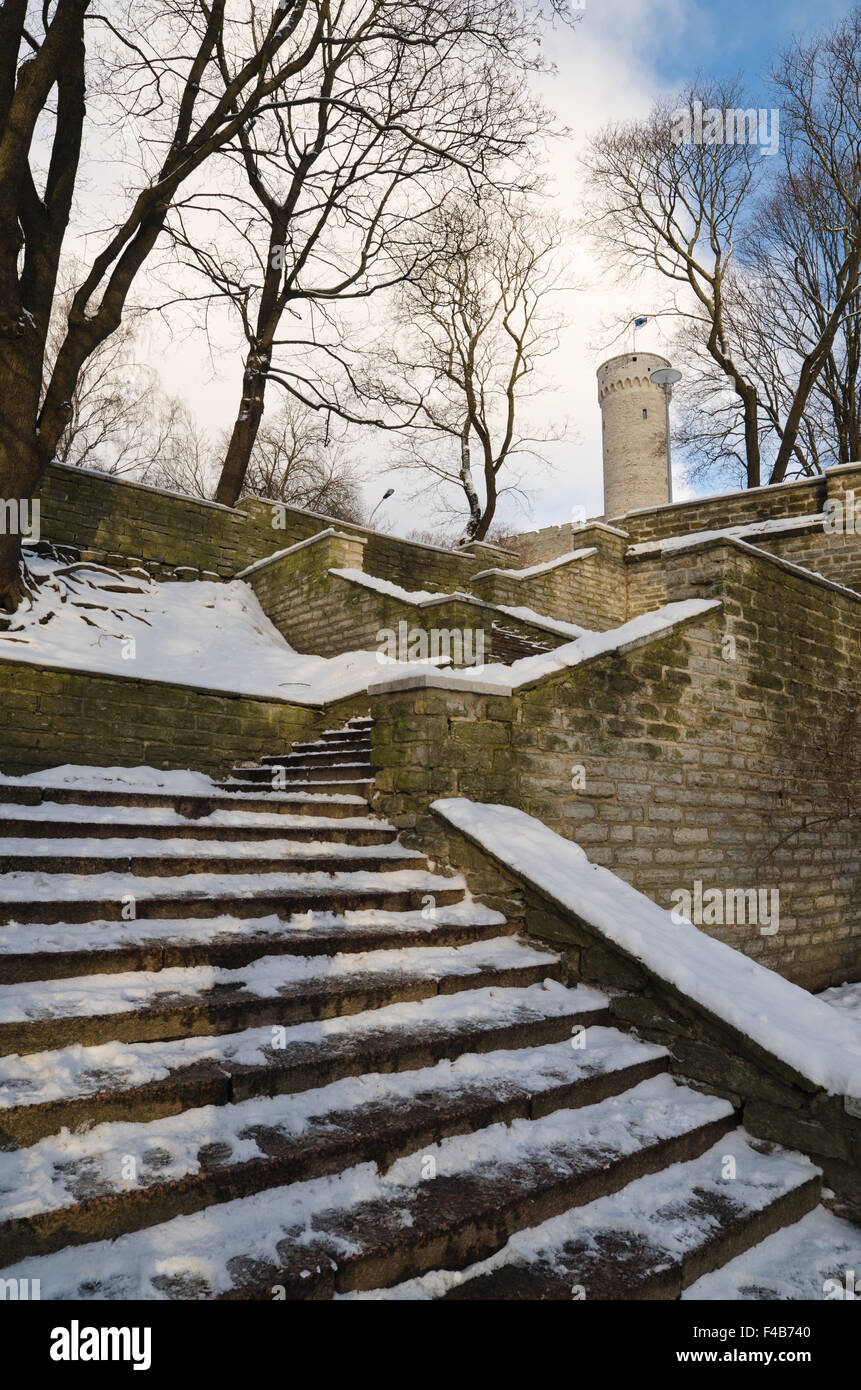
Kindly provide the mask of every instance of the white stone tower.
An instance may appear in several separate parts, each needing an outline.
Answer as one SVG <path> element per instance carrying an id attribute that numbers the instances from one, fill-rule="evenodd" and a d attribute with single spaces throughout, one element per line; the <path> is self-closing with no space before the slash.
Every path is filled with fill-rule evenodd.
<path id="1" fill-rule="evenodd" d="M 604 516 L 610 518 L 633 510 L 667 504 L 668 499 L 666 411 L 664 389 L 649 382 L 651 373 L 670 364 L 658 354 L 637 351 L 612 358 L 600 366 L 597 373 L 599 399 L 603 420 Z"/>

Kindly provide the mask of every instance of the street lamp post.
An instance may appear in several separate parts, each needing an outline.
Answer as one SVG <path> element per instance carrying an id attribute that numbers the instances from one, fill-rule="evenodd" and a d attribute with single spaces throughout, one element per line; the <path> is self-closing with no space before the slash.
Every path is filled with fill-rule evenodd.
<path id="1" fill-rule="evenodd" d="M 667 459 L 667 480 L 668 502 L 673 502 L 671 434 L 670 429 L 670 399 L 672 388 L 681 378 L 682 373 L 676 369 L 667 367 L 658 369 L 650 375 L 650 381 L 663 389 L 665 401 L 666 437 Z"/>

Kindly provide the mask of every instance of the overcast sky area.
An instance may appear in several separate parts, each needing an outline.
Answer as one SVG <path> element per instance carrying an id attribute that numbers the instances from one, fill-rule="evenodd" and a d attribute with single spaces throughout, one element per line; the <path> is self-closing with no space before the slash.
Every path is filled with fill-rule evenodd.
<path id="1" fill-rule="evenodd" d="M 588 0 L 574 29 L 558 28 L 551 42 L 557 74 L 542 84 L 542 93 L 571 133 L 550 154 L 556 202 L 562 215 L 575 216 L 582 210 L 577 158 L 590 134 L 609 121 L 645 115 L 656 98 L 673 94 L 700 70 L 706 75 L 731 78 L 741 73 L 764 105 L 770 105 L 761 83 L 777 50 L 795 35 L 804 35 L 847 12 L 846 0 L 818 0 L 814 6 L 797 0 L 724 0 Z M 595 377 L 597 365 L 605 358 L 630 347 L 630 338 L 617 338 L 613 322 L 652 310 L 648 286 L 638 293 L 622 285 L 593 259 L 587 246 L 571 247 L 576 291 L 566 295 L 564 306 L 570 324 L 549 369 L 553 384 L 539 405 L 549 421 L 568 420 L 571 438 L 551 448 L 554 470 L 531 473 L 526 480 L 532 494 L 528 513 L 504 501 L 498 519 L 515 531 L 565 521 L 575 506 L 585 506 L 590 516 L 602 513 L 600 420 Z M 198 335 L 151 331 L 149 354 L 168 392 L 183 395 L 209 431 L 229 426 L 235 415 L 240 384 L 239 360 L 228 353 L 210 361 Z M 366 488 L 366 504 L 373 507 L 387 487 L 395 485 L 397 493 L 378 514 L 378 521 L 399 532 L 437 526 L 432 503 L 410 501 L 411 480 L 373 472 Z M 667 353 L 667 340 L 654 322 L 638 333 L 639 348 Z M 374 463 L 386 455 L 367 440 L 361 450 Z M 677 496 L 690 495 L 678 481 Z"/>

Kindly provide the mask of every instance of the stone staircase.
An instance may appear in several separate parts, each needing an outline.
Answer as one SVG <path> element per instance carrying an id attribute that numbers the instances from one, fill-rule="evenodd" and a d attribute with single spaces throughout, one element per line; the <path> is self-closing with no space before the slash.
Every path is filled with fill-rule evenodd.
<path id="1" fill-rule="evenodd" d="M 423 855 L 399 845 L 395 829 L 373 814 L 369 720 L 355 721 L 253 767 L 238 767 L 213 795 L 5 784 L 0 789 L 0 1261 L 4 1277 L 40 1279 L 42 1298 L 547 1298 L 669 1298 L 818 1206 L 820 1174 L 800 1155 L 760 1150 L 738 1129 L 731 1104 L 680 1084 L 669 1075 L 667 1052 L 610 1027 L 607 996 L 583 984 L 568 987 L 557 955 L 517 937 L 501 914 L 469 898 L 463 878 L 438 873 Z"/>

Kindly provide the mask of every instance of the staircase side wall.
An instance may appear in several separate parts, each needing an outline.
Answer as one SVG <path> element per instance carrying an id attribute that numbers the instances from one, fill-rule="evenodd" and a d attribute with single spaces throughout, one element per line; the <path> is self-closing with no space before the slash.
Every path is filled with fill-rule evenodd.
<path id="1" fill-rule="evenodd" d="M 845 720 L 858 695 L 859 601 L 755 555 L 716 545 L 697 560 L 678 558 L 673 595 L 721 598 L 723 609 L 634 650 L 597 659 L 511 696 L 429 689 L 374 694 L 374 753 L 380 810 L 420 837 L 437 833 L 427 807 L 435 797 L 454 796 L 516 805 L 585 847 L 591 858 L 610 868 L 664 907 L 675 906 L 674 892 L 719 889 L 724 903 L 698 926 L 811 990 L 858 978 L 861 949 L 861 849 L 856 822 L 845 819 L 847 799 L 857 797 L 858 737 Z M 778 892 L 778 922 L 729 922 L 729 890 Z"/>
<path id="2" fill-rule="evenodd" d="M 0 709 L 4 718 L 0 741 L 0 771 L 12 776 L 65 764 L 189 769 L 223 777 L 233 764 L 288 749 L 294 740 L 301 740 L 332 721 L 367 712 L 367 696 L 340 702 L 330 711 L 278 701 L 239 696 L 158 682 L 58 669 L 16 661 L 0 660 Z"/>

